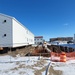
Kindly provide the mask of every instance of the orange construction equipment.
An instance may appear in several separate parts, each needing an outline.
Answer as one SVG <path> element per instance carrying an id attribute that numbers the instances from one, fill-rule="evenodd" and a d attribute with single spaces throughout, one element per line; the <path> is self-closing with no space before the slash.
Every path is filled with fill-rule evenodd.
<path id="1" fill-rule="evenodd" d="M 75 52 L 70 52 L 68 53 L 64 52 L 58 53 L 54 52 L 50 52 L 51 60 L 51 61 L 58 62 L 65 62 L 71 60 L 75 60 Z"/>
<path id="2" fill-rule="evenodd" d="M 66 53 L 64 52 L 63 51 L 60 55 L 60 62 L 66 62 Z"/>

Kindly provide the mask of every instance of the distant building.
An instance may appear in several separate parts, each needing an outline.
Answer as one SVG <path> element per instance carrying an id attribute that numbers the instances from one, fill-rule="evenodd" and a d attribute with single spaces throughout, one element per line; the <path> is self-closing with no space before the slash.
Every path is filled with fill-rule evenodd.
<path id="1" fill-rule="evenodd" d="M 74 35 L 74 39 L 73 40 L 75 45 L 75 33 Z"/>
<path id="2" fill-rule="evenodd" d="M 50 41 L 50 42 L 57 41 L 69 41 L 73 40 L 73 37 L 59 37 L 55 38 L 51 38 Z"/>
<path id="3" fill-rule="evenodd" d="M 35 44 L 37 44 L 38 45 L 43 43 L 44 42 L 43 37 L 44 36 L 35 36 L 34 38 Z"/>

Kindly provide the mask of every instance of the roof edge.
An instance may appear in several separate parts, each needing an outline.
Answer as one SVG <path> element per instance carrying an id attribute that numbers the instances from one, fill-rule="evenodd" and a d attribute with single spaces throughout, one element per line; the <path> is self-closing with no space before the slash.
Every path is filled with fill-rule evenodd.
<path id="1" fill-rule="evenodd" d="M 0 14 L 0 15 L 8 17 L 12 19 L 14 19 L 14 17 L 1 13 Z"/>

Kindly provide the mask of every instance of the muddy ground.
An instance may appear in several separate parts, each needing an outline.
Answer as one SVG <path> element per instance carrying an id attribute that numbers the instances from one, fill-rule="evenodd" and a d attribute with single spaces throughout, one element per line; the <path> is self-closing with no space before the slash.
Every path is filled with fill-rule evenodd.
<path id="1" fill-rule="evenodd" d="M 30 46 L 26 46 L 28 47 L 19 48 L 13 51 L 9 50 L 8 52 L 0 54 L 0 56 L 5 55 L 10 55 L 14 57 L 16 57 L 16 55 L 25 56 L 26 54 L 34 51 L 35 47 Z"/>

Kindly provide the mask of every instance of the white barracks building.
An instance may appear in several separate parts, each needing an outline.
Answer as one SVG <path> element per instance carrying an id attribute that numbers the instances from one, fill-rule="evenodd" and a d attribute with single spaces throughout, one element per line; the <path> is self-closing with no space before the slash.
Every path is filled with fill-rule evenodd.
<path id="1" fill-rule="evenodd" d="M 35 36 L 35 40 L 34 38 L 35 42 L 36 45 L 43 44 L 44 40 L 43 41 L 43 36 Z"/>
<path id="2" fill-rule="evenodd" d="M 0 15 L 0 47 L 13 47 L 11 48 L 18 47 L 28 45 L 34 44 L 34 34 L 32 33 L 23 25 L 17 20 L 13 17 L 7 15 L 1 14 Z"/>

